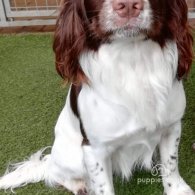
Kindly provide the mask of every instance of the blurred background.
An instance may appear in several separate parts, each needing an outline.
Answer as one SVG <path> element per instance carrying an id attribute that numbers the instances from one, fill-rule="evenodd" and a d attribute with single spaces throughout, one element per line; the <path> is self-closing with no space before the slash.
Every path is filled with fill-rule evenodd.
<path id="1" fill-rule="evenodd" d="M 23 32 L 30 31 L 28 32 L 41 31 L 53 31 L 55 22 L 55 19 L 58 13 L 57 9 L 58 10 L 60 3 L 61 0 L 1 0 L 0 3 L 0 31 L 1 33 L 12 32 Z"/>

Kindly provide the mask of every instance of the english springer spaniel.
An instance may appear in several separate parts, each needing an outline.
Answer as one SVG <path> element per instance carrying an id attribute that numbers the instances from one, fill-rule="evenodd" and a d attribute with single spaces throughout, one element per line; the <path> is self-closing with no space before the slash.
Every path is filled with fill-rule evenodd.
<path id="1" fill-rule="evenodd" d="M 52 149 L 51 154 L 43 156 L 43 150 L 39 151 L 26 161 L 19 163 L 9 172 L 0 178 L 0 189 L 14 188 L 43 180 L 48 184 L 53 186 L 58 185 L 62 186 L 76 195 L 114 195 L 113 178 L 113 173 L 121 174 L 124 178 L 129 178 L 134 167 L 138 165 L 147 169 L 151 169 L 154 153 L 158 146 L 161 160 L 161 172 L 165 195 L 194 195 L 193 191 L 180 176 L 178 168 L 178 148 L 181 132 L 181 119 L 184 113 L 186 102 L 182 80 L 188 73 L 191 65 L 193 53 L 192 48 L 193 39 L 189 29 L 186 0 L 63 0 L 61 10 L 57 22 L 54 40 L 54 49 L 56 56 L 56 65 L 58 73 L 66 80 L 71 83 L 65 106 L 60 115 L 55 128 L 55 139 Z"/>

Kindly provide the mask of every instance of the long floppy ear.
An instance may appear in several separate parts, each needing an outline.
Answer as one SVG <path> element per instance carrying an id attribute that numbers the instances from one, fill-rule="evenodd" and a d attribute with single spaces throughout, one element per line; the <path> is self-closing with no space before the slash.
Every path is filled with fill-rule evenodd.
<path id="1" fill-rule="evenodd" d="M 55 35 L 54 36 L 53 50 L 54 50 L 56 57 L 56 68 L 61 77 L 65 80 L 70 81 L 74 83 L 79 83 L 86 80 L 86 78 L 83 72 L 80 67 L 78 59 L 81 52 L 85 47 L 86 41 L 86 26 L 87 18 L 84 5 L 84 0 L 63 0 L 62 7 L 61 11 L 57 19 Z"/>
<path id="2" fill-rule="evenodd" d="M 171 3 L 169 3 L 169 8 L 172 10 L 168 13 L 171 13 L 170 18 L 171 16 L 171 22 L 169 23 L 169 27 L 172 31 L 175 37 L 177 44 L 179 56 L 178 69 L 177 73 L 177 77 L 179 80 L 188 75 L 192 63 L 193 55 L 193 39 L 188 21 L 188 9 L 187 5 L 186 0 L 171 0 L 173 1 L 167 0 Z"/>

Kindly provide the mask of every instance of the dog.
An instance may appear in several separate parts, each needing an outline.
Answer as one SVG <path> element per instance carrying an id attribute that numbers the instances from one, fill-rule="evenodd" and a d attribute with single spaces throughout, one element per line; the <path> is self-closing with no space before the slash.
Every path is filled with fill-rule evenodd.
<path id="1" fill-rule="evenodd" d="M 188 12 L 185 0 L 76 0 L 64 0 L 57 21 L 53 47 L 56 57 L 56 67 L 58 72 L 63 79 L 71 84 L 65 105 L 58 119 L 55 129 L 55 140 L 50 154 L 43 155 L 44 149 L 37 152 L 26 161 L 16 164 L 13 169 L 0 178 L 0 189 L 13 189 L 31 183 L 43 181 L 52 186 L 62 186 L 76 195 L 114 195 L 113 172 L 127 179 L 132 175 L 132 169 L 137 166 L 148 169 L 152 167 L 155 150 L 159 149 L 160 157 L 161 173 L 165 195 L 194 195 L 193 191 L 180 175 L 178 168 L 178 149 L 181 133 L 181 120 L 185 110 L 186 102 L 182 79 L 189 73 L 193 55 L 192 49 L 193 39 L 191 34 L 187 16 Z"/>

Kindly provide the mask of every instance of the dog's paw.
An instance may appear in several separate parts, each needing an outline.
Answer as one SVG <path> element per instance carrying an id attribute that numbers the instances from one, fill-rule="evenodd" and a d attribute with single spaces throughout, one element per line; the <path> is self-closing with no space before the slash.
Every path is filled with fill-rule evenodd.
<path id="1" fill-rule="evenodd" d="M 80 189 L 77 193 L 76 195 L 88 195 L 87 190 L 85 189 Z"/>
<path id="2" fill-rule="evenodd" d="M 71 180 L 65 180 L 62 186 L 69 191 L 75 195 L 88 195 L 86 188 L 86 185 L 84 180 L 78 179 L 71 179 L 73 180 L 69 179 Z"/>
<path id="3" fill-rule="evenodd" d="M 180 177 L 180 178 L 176 180 L 177 179 L 175 179 L 171 181 L 167 181 L 166 185 L 164 185 L 165 189 L 164 195 L 195 195 L 195 193 L 185 181 Z"/>
<path id="4" fill-rule="evenodd" d="M 177 192 L 175 192 L 171 193 L 173 192 L 169 193 L 164 193 L 164 195 L 195 195 L 195 192 L 191 190 L 189 191 Z"/>
<path id="5" fill-rule="evenodd" d="M 164 195 L 195 195 L 195 193 L 187 184 L 184 186 L 180 186 L 177 188 L 173 188 L 170 190 L 168 191 L 170 192 L 164 192 Z"/>
<path id="6" fill-rule="evenodd" d="M 177 195 L 195 195 L 194 190 L 193 192 L 190 188 L 189 190 L 177 193 L 179 194 Z"/>

